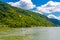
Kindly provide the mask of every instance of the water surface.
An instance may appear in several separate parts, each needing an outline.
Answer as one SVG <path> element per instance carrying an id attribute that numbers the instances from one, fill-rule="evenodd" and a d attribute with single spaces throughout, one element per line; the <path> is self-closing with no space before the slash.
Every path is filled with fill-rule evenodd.
<path id="1" fill-rule="evenodd" d="M 3 40 L 1 39 L 5 40 L 9 40 L 7 39 L 10 38 L 10 40 L 13 40 L 13 38 L 14 36 L 14 40 L 16 39 L 15 38 L 15 36 L 17 40 L 60 40 L 60 27 L 47 27 L 45 28 L 15 28 L 11 30 L 7 31 L 2 31 L 1 29 L 0 34 L 0 39 Z M 12 37 L 12 38 L 11 39 L 11 37 Z M 18 39 L 19 38 L 21 39 Z"/>

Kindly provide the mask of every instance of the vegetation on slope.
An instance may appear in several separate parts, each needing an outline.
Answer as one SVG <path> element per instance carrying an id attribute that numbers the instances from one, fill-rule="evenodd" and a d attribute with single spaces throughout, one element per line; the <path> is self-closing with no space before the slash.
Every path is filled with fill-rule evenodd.
<path id="1" fill-rule="evenodd" d="M 33 12 L 26 10 L 22 10 L 24 9 L 14 7 L 6 3 L 0 2 L 0 26 L 4 26 L 13 27 L 26 27 L 39 26 L 43 26 L 41 27 L 46 26 L 44 27 L 50 26 L 54 26 L 54 24 L 46 17 L 45 16 L 38 13 Z"/>

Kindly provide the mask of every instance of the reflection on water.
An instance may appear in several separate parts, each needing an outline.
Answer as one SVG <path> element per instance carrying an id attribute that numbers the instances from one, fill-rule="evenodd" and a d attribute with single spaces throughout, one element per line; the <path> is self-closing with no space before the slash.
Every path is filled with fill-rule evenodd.
<path id="1" fill-rule="evenodd" d="M 29 40 L 27 39 L 34 40 L 60 40 L 60 28 L 58 26 L 57 28 L 55 27 L 56 28 L 51 27 L 49 28 L 16 28 L 13 30 L 9 32 L 5 32 L 5 34 L 4 35 L 0 35 L 0 37 L 5 36 L 23 36 L 24 38 L 24 40 Z M 1 32 L 0 31 L 0 33 L 1 33 Z M 3 33 L 4 33 L 4 32 L 3 31 Z M 6 33 L 7 33 L 7 34 L 6 35 Z"/>

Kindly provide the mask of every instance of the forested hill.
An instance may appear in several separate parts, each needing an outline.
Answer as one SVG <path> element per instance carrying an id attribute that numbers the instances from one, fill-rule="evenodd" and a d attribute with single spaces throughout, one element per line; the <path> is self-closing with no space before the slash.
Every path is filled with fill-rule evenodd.
<path id="1" fill-rule="evenodd" d="M 54 24 L 46 17 L 38 13 L 33 12 L 19 8 L 14 7 L 6 3 L 0 2 L 0 26 L 4 27 L 2 26 L 15 27 L 38 27 L 36 26 L 42 27 L 40 26 L 45 27 L 50 26 L 54 26 Z"/>

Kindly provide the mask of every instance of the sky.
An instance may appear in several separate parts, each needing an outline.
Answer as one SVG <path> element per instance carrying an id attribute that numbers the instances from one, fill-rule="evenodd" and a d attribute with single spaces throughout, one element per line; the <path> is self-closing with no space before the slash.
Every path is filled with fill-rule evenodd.
<path id="1" fill-rule="evenodd" d="M 31 10 L 35 12 L 39 12 L 41 14 L 45 15 L 49 18 L 54 18 L 60 20 L 60 0 L 0 0 L 7 3 L 11 5 L 12 6 L 25 9 L 27 10 Z"/>

